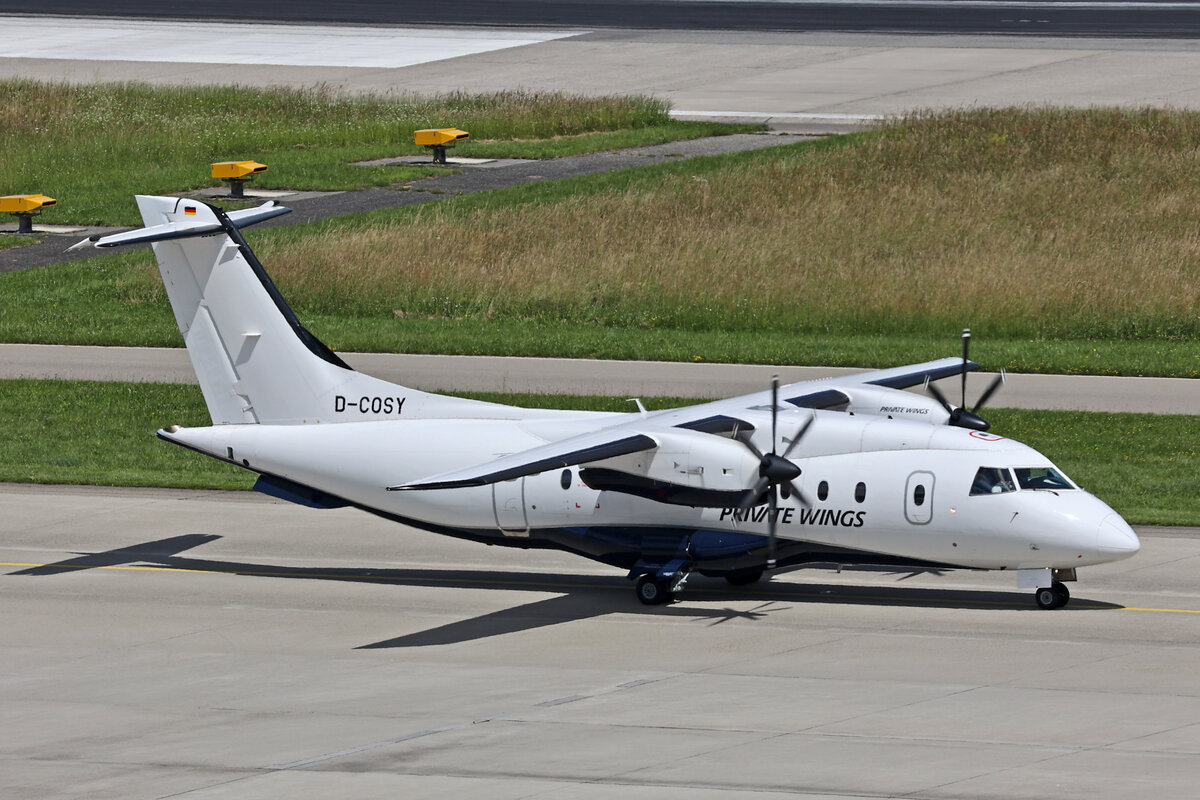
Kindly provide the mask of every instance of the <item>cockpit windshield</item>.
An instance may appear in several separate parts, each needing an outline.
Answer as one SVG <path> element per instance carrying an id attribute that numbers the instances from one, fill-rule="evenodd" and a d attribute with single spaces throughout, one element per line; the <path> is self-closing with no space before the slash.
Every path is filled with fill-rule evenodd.
<path id="1" fill-rule="evenodd" d="M 1051 490 L 1059 491 L 1066 490 L 1073 490 L 1078 488 L 1059 471 L 1053 467 L 1014 468 L 1014 470 L 1020 489 Z"/>
<path id="2" fill-rule="evenodd" d="M 1017 491 L 1011 473 L 1007 468 L 991 467 L 980 467 L 973 481 L 970 493 L 973 496 L 977 495 L 994 494 Z"/>
<path id="3" fill-rule="evenodd" d="M 1054 467 L 1020 467 L 1011 469 L 1007 467 L 980 467 L 975 475 L 970 492 L 972 496 L 1013 492 L 1019 490 L 1042 490 L 1061 491 L 1078 489 L 1075 485 Z"/>

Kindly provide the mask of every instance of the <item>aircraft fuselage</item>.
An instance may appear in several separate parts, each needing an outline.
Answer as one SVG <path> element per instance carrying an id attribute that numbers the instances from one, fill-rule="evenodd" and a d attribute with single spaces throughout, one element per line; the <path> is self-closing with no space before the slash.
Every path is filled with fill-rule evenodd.
<path id="1" fill-rule="evenodd" d="M 164 437 L 244 467 L 327 493 L 368 511 L 444 533 L 521 547 L 559 547 L 622 566 L 631 566 L 653 540 L 663 552 L 690 548 L 698 570 L 712 574 L 744 570 L 762 562 L 769 512 L 767 506 L 707 508 L 667 504 L 623 492 L 590 488 L 580 477 L 581 467 L 558 469 L 490 485 L 420 492 L 387 492 L 385 486 L 543 445 L 546 424 L 561 436 L 627 421 L 627 415 L 580 414 L 575 421 L 542 424 L 513 420 L 400 420 L 310 425 L 230 425 L 178 430 Z M 972 482 L 980 469 L 1052 468 L 1048 458 L 1013 440 L 964 429 L 817 411 L 817 420 L 794 461 L 803 471 L 795 483 L 811 507 L 797 496 L 781 497 L 776 515 L 781 565 L 815 560 L 848 563 L 913 563 L 984 569 L 1069 569 L 1106 562 L 1137 552 L 1137 539 L 1128 525 L 1106 504 L 1080 488 L 1016 489 L 1000 493 L 972 493 Z M 759 448 L 770 450 L 768 426 L 760 426 L 754 438 Z M 812 413 L 795 411 L 779 415 L 786 422 Z M 669 422 L 672 411 L 650 417 Z"/>

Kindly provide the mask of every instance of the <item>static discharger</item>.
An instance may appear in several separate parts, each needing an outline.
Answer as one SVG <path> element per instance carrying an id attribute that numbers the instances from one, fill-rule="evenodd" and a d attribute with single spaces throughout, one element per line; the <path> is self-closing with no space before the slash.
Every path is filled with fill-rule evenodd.
<path id="1" fill-rule="evenodd" d="M 252 180 L 254 175 L 268 170 L 267 165 L 252 161 L 236 161 L 218 162 L 211 165 L 211 177 L 230 183 L 230 198 L 244 198 L 244 184 Z"/>
<path id="2" fill-rule="evenodd" d="M 416 145 L 423 146 L 432 151 L 433 155 L 433 163 L 446 164 L 446 150 L 453 147 L 458 142 L 469 138 L 470 133 L 454 128 L 447 128 L 443 129 L 424 129 L 415 131 L 414 139 Z"/>
<path id="3" fill-rule="evenodd" d="M 0 212 L 15 214 L 18 218 L 18 234 L 33 234 L 32 217 L 40 213 L 43 208 L 57 204 L 56 199 L 42 194 L 28 194 L 26 195 L 14 195 L 0 197 Z"/>

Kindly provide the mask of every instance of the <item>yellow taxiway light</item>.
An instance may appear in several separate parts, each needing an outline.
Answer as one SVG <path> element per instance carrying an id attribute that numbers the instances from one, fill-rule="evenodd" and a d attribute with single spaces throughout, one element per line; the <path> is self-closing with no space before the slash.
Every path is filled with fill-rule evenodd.
<path id="1" fill-rule="evenodd" d="M 229 161 L 212 163 L 212 177 L 219 179 L 234 179 L 247 178 L 252 175 L 263 172 L 268 169 L 267 165 L 252 161 Z"/>
<path id="2" fill-rule="evenodd" d="M 434 163 L 446 164 L 446 149 L 453 147 L 458 142 L 469 138 L 470 133 L 454 128 L 446 128 L 442 129 L 424 129 L 415 131 L 414 138 L 415 144 L 432 150 Z"/>
<path id="3" fill-rule="evenodd" d="M 216 162 L 211 165 L 211 174 L 213 178 L 223 180 L 230 184 L 231 192 L 230 196 L 236 198 L 244 197 L 244 183 L 250 181 L 255 174 L 267 171 L 267 165 L 248 160 L 238 161 Z"/>
<path id="4" fill-rule="evenodd" d="M 56 199 L 42 194 L 29 194 L 25 195 L 14 195 L 0 197 L 0 212 L 16 214 L 18 218 L 18 233 L 27 234 L 33 234 L 32 217 L 46 207 L 56 205 Z"/>

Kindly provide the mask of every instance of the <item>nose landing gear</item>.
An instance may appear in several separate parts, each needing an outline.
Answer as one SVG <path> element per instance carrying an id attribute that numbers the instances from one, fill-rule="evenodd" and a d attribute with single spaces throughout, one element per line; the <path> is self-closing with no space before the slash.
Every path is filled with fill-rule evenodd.
<path id="1" fill-rule="evenodd" d="M 1035 600 L 1038 607 L 1042 609 L 1056 609 L 1067 605 L 1070 598 L 1070 593 L 1066 586 L 1061 582 L 1056 581 L 1049 586 L 1037 589 L 1035 593 Z"/>

